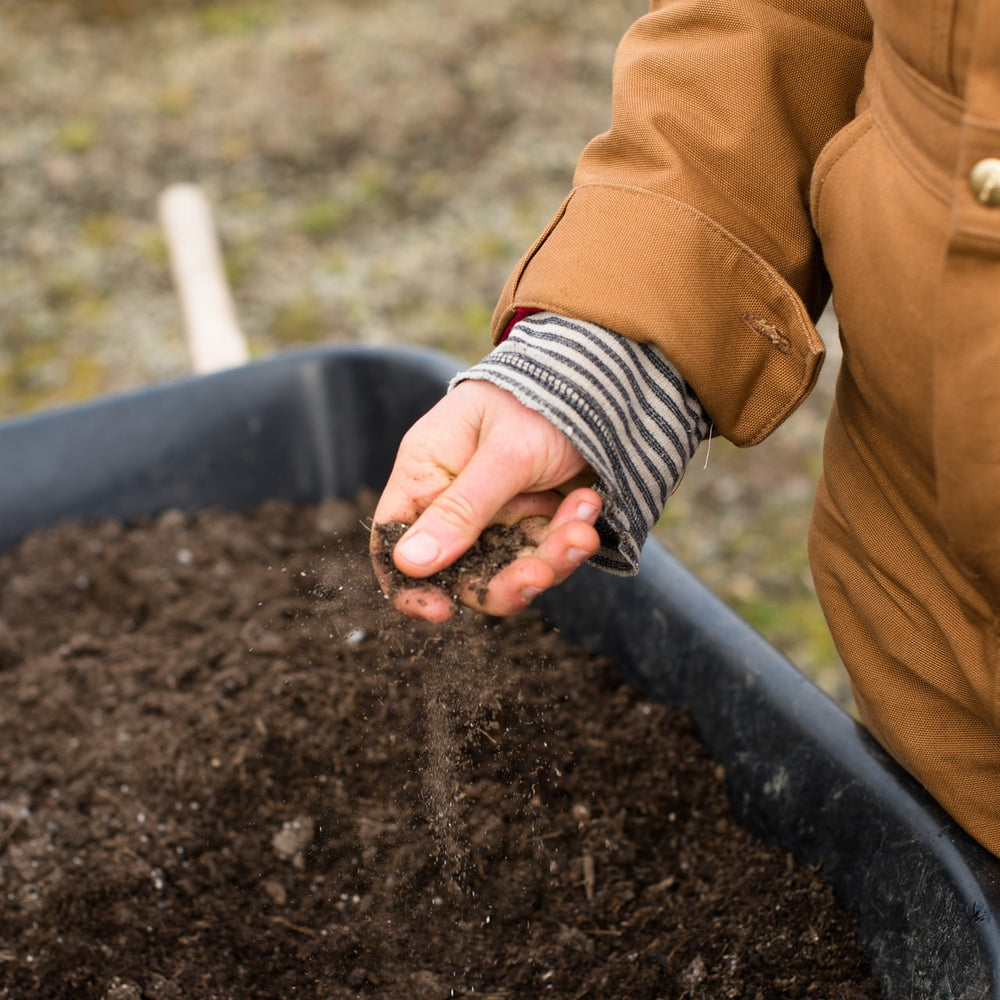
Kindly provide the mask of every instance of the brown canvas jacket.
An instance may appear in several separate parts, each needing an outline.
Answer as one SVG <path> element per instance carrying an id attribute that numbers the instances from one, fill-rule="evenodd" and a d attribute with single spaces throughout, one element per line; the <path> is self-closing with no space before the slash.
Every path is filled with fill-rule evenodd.
<path id="1" fill-rule="evenodd" d="M 611 128 L 583 151 L 570 196 L 507 282 L 493 319 L 498 339 L 517 308 L 537 308 L 595 322 L 635 340 L 658 344 L 699 396 L 717 430 L 739 445 L 758 443 L 792 412 L 813 386 L 824 350 L 812 322 L 832 291 L 844 350 L 809 543 L 818 594 L 851 679 L 862 717 L 883 743 L 989 848 L 1000 855 L 1000 247 L 1000 0 L 831 0 L 662 0 L 630 29 L 616 55 Z"/>

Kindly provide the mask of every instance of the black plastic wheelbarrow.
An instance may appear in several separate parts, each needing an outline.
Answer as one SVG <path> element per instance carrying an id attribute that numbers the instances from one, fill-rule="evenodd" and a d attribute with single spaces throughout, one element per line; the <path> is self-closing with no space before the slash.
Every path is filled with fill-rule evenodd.
<path id="1" fill-rule="evenodd" d="M 544 598 L 542 609 L 564 633 L 615 658 L 627 676 L 655 699 L 690 707 L 710 752 L 725 766 L 735 811 L 750 831 L 792 853 L 802 865 L 820 865 L 855 924 L 887 998 L 894 1000 L 1000 997 L 1000 862 L 976 845 L 842 710 L 703 587 L 658 544 L 648 544 L 639 576 L 622 580 L 586 568 Z M 388 475 L 399 439 L 409 425 L 438 398 L 456 365 L 441 355 L 402 349 L 333 348 L 311 353 L 293 354 L 0 425 L 0 547 L 9 546 L 31 530 L 62 518 L 131 517 L 174 507 L 192 509 L 216 505 L 240 510 L 274 497 L 305 503 L 329 496 L 354 497 L 363 486 L 378 489 Z"/>

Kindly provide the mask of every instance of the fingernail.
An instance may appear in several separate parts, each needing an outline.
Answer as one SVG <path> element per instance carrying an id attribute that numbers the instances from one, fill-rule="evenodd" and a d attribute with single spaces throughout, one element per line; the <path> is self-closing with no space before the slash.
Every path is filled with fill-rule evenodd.
<path id="1" fill-rule="evenodd" d="M 525 605 L 529 604 L 543 591 L 539 588 L 531 587 L 526 587 L 521 590 L 520 594 L 522 601 Z"/>
<path id="2" fill-rule="evenodd" d="M 440 555 L 441 547 L 435 538 L 426 532 L 419 531 L 413 535 L 405 537 L 397 544 L 397 551 L 408 561 L 416 565 L 423 566 L 433 563 Z"/>
<path id="3" fill-rule="evenodd" d="M 581 565 L 588 557 L 588 553 L 585 551 L 575 547 L 570 547 L 566 552 L 566 557 L 567 561 L 574 565 Z"/>
<path id="4" fill-rule="evenodd" d="M 576 509 L 577 518 L 592 524 L 596 521 L 600 508 L 591 503 L 583 502 Z"/>

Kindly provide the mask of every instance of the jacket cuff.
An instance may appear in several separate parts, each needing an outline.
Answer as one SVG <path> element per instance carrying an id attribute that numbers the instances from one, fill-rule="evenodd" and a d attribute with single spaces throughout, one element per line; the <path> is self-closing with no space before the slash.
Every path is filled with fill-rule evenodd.
<path id="1" fill-rule="evenodd" d="M 535 308 L 563 315 L 582 316 L 630 340 L 658 346 L 672 362 L 712 416 L 716 429 L 739 446 L 753 445 L 767 436 L 799 405 L 813 387 L 823 360 L 823 345 L 801 298 L 776 270 L 748 246 L 693 207 L 668 196 L 624 185 L 592 184 L 577 187 L 507 282 L 493 319 L 494 344 L 518 309 Z"/>
<path id="2" fill-rule="evenodd" d="M 468 379 L 486 380 L 511 392 L 521 403 L 545 416 L 564 433 L 599 476 L 595 488 L 603 500 L 603 511 L 597 525 L 603 547 L 590 561 L 617 576 L 636 573 L 642 546 L 702 439 L 709 433 L 709 422 L 697 397 L 656 346 L 632 342 L 594 324 L 569 319 L 544 311 L 516 323 L 507 338 L 476 366 L 456 376 L 451 386 Z"/>

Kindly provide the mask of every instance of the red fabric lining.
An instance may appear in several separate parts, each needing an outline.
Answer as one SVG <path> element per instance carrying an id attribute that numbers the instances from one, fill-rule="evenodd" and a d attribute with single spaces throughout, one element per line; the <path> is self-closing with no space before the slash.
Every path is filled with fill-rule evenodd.
<path id="1" fill-rule="evenodd" d="M 504 330 L 499 342 L 500 343 L 507 339 L 514 325 L 523 319 L 542 310 L 537 308 L 525 307 L 516 308 L 513 316 Z"/>

